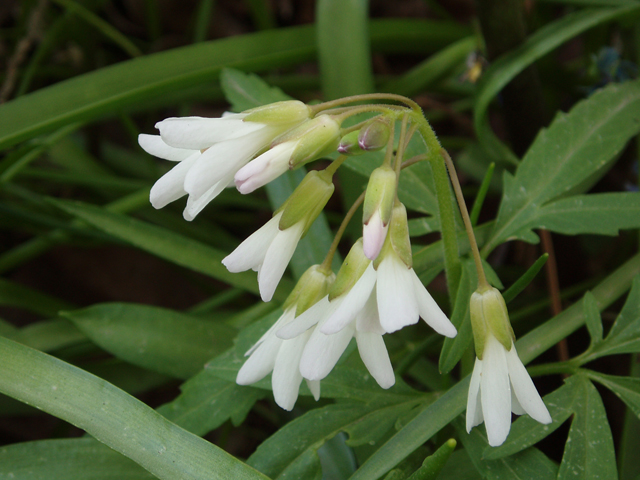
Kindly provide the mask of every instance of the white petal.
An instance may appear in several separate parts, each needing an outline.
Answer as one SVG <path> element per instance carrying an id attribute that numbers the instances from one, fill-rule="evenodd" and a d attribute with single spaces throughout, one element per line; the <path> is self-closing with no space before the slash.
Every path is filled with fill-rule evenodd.
<path id="1" fill-rule="evenodd" d="M 511 386 L 511 407 L 512 413 L 513 413 L 517 415 L 522 415 L 526 413 L 526 412 L 520 404 L 515 393 L 515 390 L 512 383 Z"/>
<path id="2" fill-rule="evenodd" d="M 173 147 L 199 150 L 207 148 L 216 143 L 244 136 L 266 127 L 266 125 L 254 122 L 245 122 L 240 118 L 236 117 L 214 118 L 193 117 L 167 118 L 156 124 L 165 143 Z"/>
<path id="3" fill-rule="evenodd" d="M 154 135 L 140 134 L 138 137 L 138 143 L 146 152 L 159 158 L 171 161 L 180 161 L 184 160 L 194 153 L 199 152 L 199 150 L 175 148 L 166 144 L 159 135 Z"/>
<path id="4" fill-rule="evenodd" d="M 373 289 L 364 307 L 356 316 L 356 330 L 359 332 L 375 333 L 379 335 L 386 333 L 380 324 L 378 310 L 376 289 Z"/>
<path id="5" fill-rule="evenodd" d="M 219 182 L 210 187 L 204 194 L 197 198 L 192 195 L 189 195 L 186 207 L 183 213 L 183 217 L 188 221 L 192 221 L 201 211 L 227 187 L 232 177 L 230 178 L 224 178 Z"/>
<path id="6" fill-rule="evenodd" d="M 363 249 L 365 256 L 371 260 L 375 260 L 379 253 L 384 243 L 387 233 L 389 225 L 383 225 L 379 210 L 376 210 L 366 225 L 363 225 Z"/>
<path id="7" fill-rule="evenodd" d="M 382 335 L 374 333 L 356 331 L 356 339 L 359 352 L 365 366 L 380 386 L 385 389 L 389 388 L 394 385 L 395 381 L 394 373 Z"/>
<path id="8" fill-rule="evenodd" d="M 319 400 L 321 393 L 321 386 L 320 381 L 314 381 L 306 379 L 305 378 L 306 383 L 314 398 L 317 402 Z"/>
<path id="9" fill-rule="evenodd" d="M 186 193 L 183 186 L 185 177 L 190 168 L 192 168 L 200 154 L 197 152 L 190 157 L 182 161 L 176 165 L 156 182 L 151 189 L 150 194 L 150 201 L 154 208 L 159 209 L 185 195 Z"/>
<path id="10" fill-rule="evenodd" d="M 301 355 L 310 333 L 310 331 L 294 339 L 283 341 L 275 361 L 272 377 L 272 389 L 276 403 L 282 408 L 289 411 L 293 408 L 297 399 L 302 378 L 299 369 L 299 364 Z"/>
<path id="11" fill-rule="evenodd" d="M 298 142 L 284 142 L 270 149 L 253 160 L 236 172 L 235 177 L 235 183 L 238 190 L 243 194 L 247 194 L 270 182 L 284 173 L 289 169 L 289 161 L 294 150 Z"/>
<path id="12" fill-rule="evenodd" d="M 268 127 L 241 138 L 233 139 L 215 144 L 204 152 L 185 179 L 185 191 L 198 197 L 208 190 L 211 185 L 219 182 L 223 178 L 235 175 L 237 171 L 249 162 L 255 155 L 269 144 L 273 137 L 274 128 Z"/>
<path id="13" fill-rule="evenodd" d="M 266 338 L 246 361 L 239 371 L 235 382 L 240 385 L 248 385 L 256 382 L 260 380 L 273 370 L 277 354 L 283 341 L 273 335 Z"/>
<path id="14" fill-rule="evenodd" d="M 383 259 L 378 267 L 377 278 L 377 289 L 378 309 L 380 317 L 380 323 L 387 333 L 391 333 L 411 324 L 415 324 L 419 319 L 419 311 L 413 285 L 412 272 L 393 252 Z"/>
<path id="15" fill-rule="evenodd" d="M 281 278 L 291 258 L 302 235 L 304 226 L 303 221 L 298 223 L 284 230 L 278 232 L 268 249 L 264 258 L 264 262 L 258 269 L 258 278 L 259 288 L 262 300 L 266 302 L 270 301 Z"/>
<path id="16" fill-rule="evenodd" d="M 480 388 L 482 372 L 482 361 L 477 358 L 476 359 L 470 382 L 468 395 L 466 414 L 466 429 L 468 434 L 472 428 L 482 423 L 483 421 L 482 407 L 480 393 Z"/>
<path id="17" fill-rule="evenodd" d="M 511 397 L 509 377 L 504 347 L 490 333 L 486 338 L 486 343 L 482 361 L 481 398 L 482 408 L 488 440 L 491 446 L 499 446 L 504 442 L 509 432 L 511 424 Z"/>
<path id="18" fill-rule="evenodd" d="M 251 355 L 267 338 L 274 335 L 276 330 L 289 323 L 293 318 L 295 314 L 295 310 L 293 308 L 289 308 L 283 312 L 283 313 L 278 319 L 261 337 L 244 355 L 247 356 Z"/>
<path id="19" fill-rule="evenodd" d="M 357 315 L 364 307 L 371 294 L 376 282 L 377 275 L 372 263 L 370 264 L 348 293 L 341 295 L 344 299 L 336 310 L 327 320 L 321 328 L 323 333 L 328 334 L 333 334 L 341 330 L 347 325 L 355 319 Z"/>
<path id="20" fill-rule="evenodd" d="M 451 338 L 456 336 L 457 330 L 453 325 L 428 292 L 418 277 L 413 269 L 411 269 L 412 278 L 420 315 L 426 323 L 438 333 Z"/>
<path id="21" fill-rule="evenodd" d="M 308 342 L 303 352 L 300 363 L 300 371 L 304 378 L 311 380 L 320 380 L 326 377 L 333 368 L 348 345 L 353 336 L 354 330 L 352 325 L 333 335 L 324 335 L 318 328 L 314 329 Z"/>
<path id="22" fill-rule="evenodd" d="M 537 390 L 524 366 L 519 358 L 514 345 L 509 352 L 506 352 L 506 359 L 508 367 L 509 375 L 516 396 L 523 410 L 538 422 L 545 424 L 551 423 L 552 419 L 546 407 Z"/>
<path id="23" fill-rule="evenodd" d="M 294 338 L 306 331 L 328 316 L 340 304 L 341 298 L 336 299 L 330 303 L 327 295 L 315 304 L 306 310 L 287 325 L 277 331 L 276 334 L 279 338 L 286 339 Z"/>
<path id="24" fill-rule="evenodd" d="M 257 270 L 262 263 L 269 247 L 279 232 L 278 225 L 281 215 L 282 214 L 278 214 L 241 243 L 233 252 L 222 260 L 223 265 L 225 265 L 229 271 L 235 273 L 251 269 Z"/>

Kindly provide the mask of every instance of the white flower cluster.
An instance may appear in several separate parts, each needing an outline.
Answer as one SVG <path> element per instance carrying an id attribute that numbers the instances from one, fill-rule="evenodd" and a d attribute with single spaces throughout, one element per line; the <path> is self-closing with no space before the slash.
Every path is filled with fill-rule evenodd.
<path id="1" fill-rule="evenodd" d="M 286 410 L 293 409 L 303 377 L 317 400 L 320 394 L 320 381 L 328 375 L 354 337 L 361 357 L 368 370 L 382 388 L 390 388 L 396 381 L 383 336 L 415 323 L 421 318 L 439 334 L 453 338 L 457 331 L 413 271 L 406 210 L 396 197 L 398 168 L 391 168 L 388 154 L 385 163 L 372 173 L 364 198 L 363 237 L 355 243 L 336 277 L 326 263 L 311 267 L 301 278 L 283 306 L 284 313 L 247 353 L 248 359 L 237 374 L 237 384 L 249 385 L 272 373 L 272 387 L 276 403 Z M 140 135 L 139 143 L 147 153 L 178 163 L 154 184 L 150 194 L 152 206 L 160 208 L 188 194 L 184 218 L 190 221 L 226 187 L 235 185 L 242 194 L 249 193 L 273 180 L 288 170 L 336 151 L 351 154 L 388 147 L 393 140 L 389 125 L 399 117 L 379 115 L 358 132 L 341 130 L 341 115 L 331 115 L 331 110 L 317 114 L 301 101 L 287 101 L 213 119 L 196 117 L 170 118 L 157 123 L 160 135 Z M 478 359 L 472 376 L 467 415 L 467 429 L 485 421 L 491 445 L 503 443 L 510 428 L 510 414 L 526 412 L 542 423 L 550 421 L 549 414 L 518 357 L 511 339 L 505 344 L 503 326 L 497 329 L 490 317 L 496 314 L 472 302 L 471 308 Z M 336 167 L 309 173 L 290 197 L 264 226 L 251 235 L 222 261 L 230 272 L 257 270 L 260 295 L 265 302 L 271 299 L 301 238 L 305 235 L 334 192 L 332 177 Z M 478 338 L 477 329 L 484 331 Z"/>

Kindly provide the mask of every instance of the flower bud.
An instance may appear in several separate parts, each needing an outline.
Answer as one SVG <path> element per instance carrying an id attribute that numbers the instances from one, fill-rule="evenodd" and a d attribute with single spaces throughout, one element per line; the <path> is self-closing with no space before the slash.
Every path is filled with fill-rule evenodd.
<path id="1" fill-rule="evenodd" d="M 296 310 L 294 315 L 297 317 L 324 297 L 328 292 L 336 277 L 333 272 L 324 270 L 320 265 L 313 265 L 307 269 L 301 277 L 283 305 L 285 311 L 295 305 Z"/>
<path id="2" fill-rule="evenodd" d="M 344 136 L 343 136 L 337 148 L 338 152 L 344 155 L 353 156 L 361 155 L 365 153 L 360 146 L 358 142 L 359 131 L 354 131 Z"/>
<path id="3" fill-rule="evenodd" d="M 483 290 L 478 289 L 472 295 L 470 301 L 470 316 L 474 337 L 475 348 L 477 357 L 482 361 L 487 335 L 492 334 L 508 352 L 511 350 L 515 337 L 509 319 L 506 304 L 501 294 L 496 288 L 489 287 Z"/>
<path id="4" fill-rule="evenodd" d="M 406 208 L 397 200 L 392 210 L 389 228 L 381 253 L 377 257 L 373 265 L 377 269 L 380 263 L 385 256 L 393 251 L 408 268 L 412 268 L 412 256 Z"/>
<path id="5" fill-rule="evenodd" d="M 349 291 L 363 274 L 371 262 L 364 254 L 362 244 L 362 238 L 359 238 L 354 244 L 344 261 L 329 292 L 329 299 L 330 301 Z"/>
<path id="6" fill-rule="evenodd" d="M 279 223 L 280 230 L 284 230 L 296 224 L 301 221 L 305 222 L 303 234 L 307 232 L 326 204 L 333 193 L 335 188 L 330 175 L 324 171 L 318 171 L 312 170 L 306 175 L 298 186 L 280 209 L 275 212 L 284 211 Z"/>
<path id="7" fill-rule="evenodd" d="M 383 165 L 373 171 L 370 177 L 366 191 L 363 207 L 363 246 L 365 254 L 369 259 L 374 260 L 378 255 L 382 247 L 386 237 L 390 219 L 396 195 L 396 173 L 387 165 Z"/>
<path id="8" fill-rule="evenodd" d="M 304 164 L 328 154 L 337 149 L 340 137 L 340 124 L 332 117 L 325 114 L 317 117 L 284 134 L 275 141 L 272 147 L 287 142 L 295 143 L 295 147 L 288 162 L 291 169 Z"/>
<path id="9" fill-rule="evenodd" d="M 309 119 L 311 115 L 311 108 L 302 102 L 294 100 L 273 103 L 245 111 L 246 115 L 243 120 L 246 121 L 271 125 L 278 125 L 294 123 L 299 123 Z"/>
<path id="10" fill-rule="evenodd" d="M 358 138 L 358 142 L 362 150 L 367 151 L 372 151 L 379 150 L 387 146 L 390 135 L 390 129 L 388 120 L 383 116 L 379 116 L 374 118 L 371 122 L 364 126 L 360 131 Z"/>

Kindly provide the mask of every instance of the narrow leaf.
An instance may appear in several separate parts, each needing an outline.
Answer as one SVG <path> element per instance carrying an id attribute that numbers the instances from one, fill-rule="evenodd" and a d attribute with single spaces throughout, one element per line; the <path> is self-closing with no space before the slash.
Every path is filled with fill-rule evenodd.
<path id="1" fill-rule="evenodd" d="M 602 341 L 603 335 L 603 327 L 601 318 L 597 303 L 591 292 L 587 292 L 583 298 L 583 313 L 585 318 L 585 322 L 591 338 L 591 345 L 594 345 Z"/>
<path id="2" fill-rule="evenodd" d="M 530 284 L 545 264 L 549 255 L 545 253 L 538 258 L 530 268 L 503 293 L 503 297 L 506 303 L 510 302 Z"/>
<path id="3" fill-rule="evenodd" d="M 592 379 L 600 383 L 608 388 L 625 403 L 638 418 L 640 418 L 640 378 L 634 377 L 626 377 L 602 374 L 598 372 L 588 371 L 587 375 Z"/>

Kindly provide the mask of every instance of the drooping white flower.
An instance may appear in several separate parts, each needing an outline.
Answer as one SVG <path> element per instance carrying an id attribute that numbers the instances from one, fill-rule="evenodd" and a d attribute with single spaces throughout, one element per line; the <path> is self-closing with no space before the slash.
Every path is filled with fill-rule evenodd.
<path id="1" fill-rule="evenodd" d="M 552 419 L 532 380 L 518 356 L 514 342 L 514 337 L 509 321 L 505 302 L 497 289 L 489 287 L 472 295 L 470 306 L 470 313 L 473 329 L 477 356 L 469 386 L 466 419 L 467 432 L 484 421 L 487 433 L 488 441 L 491 446 L 499 446 L 505 441 L 510 430 L 512 412 L 518 415 L 526 413 L 539 422 L 545 424 L 551 423 Z"/>
<path id="2" fill-rule="evenodd" d="M 331 272 L 326 272 L 316 265 L 309 268 L 302 277 L 284 304 L 284 312 L 274 324 L 245 355 L 249 357 L 238 373 L 236 382 L 241 385 L 248 385 L 256 382 L 272 372 L 272 389 L 276 403 L 285 410 L 291 410 L 297 399 L 300 385 L 303 378 L 298 367 L 303 350 L 313 331 L 312 329 L 293 339 L 285 340 L 279 338 L 274 334 L 277 330 L 293 321 L 296 315 L 303 312 L 325 294 L 335 277 Z M 307 385 L 317 401 L 320 395 L 320 381 L 307 380 Z"/>
<path id="3" fill-rule="evenodd" d="M 235 273 L 251 269 L 258 272 L 258 280 L 261 297 L 265 301 L 270 301 L 301 237 L 305 234 L 324 207 L 334 191 L 331 175 L 323 171 L 310 171 L 271 220 L 241 243 L 235 250 L 222 261 L 229 271 Z"/>
<path id="4" fill-rule="evenodd" d="M 266 184 L 289 170 L 320 157 L 331 152 L 337 148 L 340 136 L 340 124 L 332 117 L 325 114 L 317 117 L 288 132 L 274 142 L 269 150 L 259 156 L 237 171 L 235 175 L 235 183 L 238 190 L 244 194 L 249 193 Z"/>
<path id="5" fill-rule="evenodd" d="M 237 171 L 268 146 L 276 137 L 308 120 L 310 113 L 309 107 L 298 101 L 280 102 L 237 114 L 226 114 L 221 118 L 207 118 L 195 117 L 169 118 L 156 124 L 161 135 L 139 135 L 139 143 L 145 151 L 160 158 L 179 162 L 175 167 L 157 181 L 151 190 L 150 199 L 153 206 L 158 209 L 185 195 L 189 196 L 184 214 L 185 219 L 191 220 L 214 198 L 226 187 L 233 184 L 233 178 Z"/>

